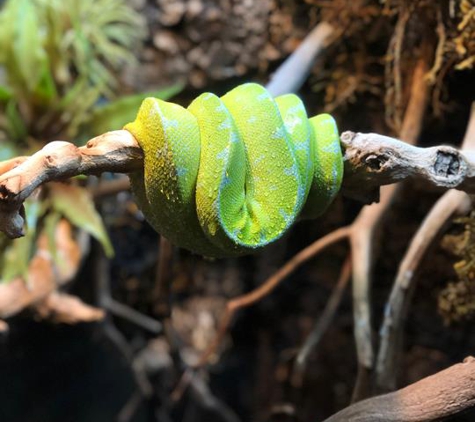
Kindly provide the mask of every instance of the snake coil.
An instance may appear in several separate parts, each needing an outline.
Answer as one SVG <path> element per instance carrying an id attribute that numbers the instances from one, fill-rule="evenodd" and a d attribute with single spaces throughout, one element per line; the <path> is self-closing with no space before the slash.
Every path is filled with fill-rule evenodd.
<path id="1" fill-rule="evenodd" d="M 239 86 L 220 98 L 210 93 L 203 94 L 193 101 L 187 109 L 175 104 L 149 97 L 142 103 L 135 121 L 125 126 L 136 138 L 144 152 L 144 167 L 142 172 L 131 175 L 132 189 L 145 216 L 155 229 L 177 245 L 203 255 L 219 257 L 246 254 L 266 245 L 282 236 L 298 217 L 311 218 L 320 215 L 333 200 L 341 185 L 343 166 L 338 132 L 334 119 L 325 113 L 308 119 L 303 102 L 293 94 L 273 98 L 263 86 L 252 83 Z"/>

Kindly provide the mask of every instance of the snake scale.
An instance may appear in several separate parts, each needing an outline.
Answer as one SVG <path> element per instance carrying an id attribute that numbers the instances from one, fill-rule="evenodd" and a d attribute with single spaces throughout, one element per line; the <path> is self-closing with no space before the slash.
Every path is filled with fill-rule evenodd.
<path id="1" fill-rule="evenodd" d="M 146 218 L 156 230 L 175 244 L 199 254 L 212 257 L 236 256 L 252 252 L 280 238 L 298 218 L 310 218 L 318 216 L 327 208 L 340 188 L 343 172 L 343 164 L 338 132 L 334 119 L 327 113 L 308 118 L 303 102 L 295 95 L 289 94 L 273 98 L 265 88 L 255 83 L 247 83 L 237 87 L 221 97 L 208 93 L 201 94 L 186 109 L 178 105 L 153 98 L 146 98 L 140 107 L 136 120 L 124 127 L 136 138 L 144 153 L 144 170 L 130 175 L 133 192 Z"/>

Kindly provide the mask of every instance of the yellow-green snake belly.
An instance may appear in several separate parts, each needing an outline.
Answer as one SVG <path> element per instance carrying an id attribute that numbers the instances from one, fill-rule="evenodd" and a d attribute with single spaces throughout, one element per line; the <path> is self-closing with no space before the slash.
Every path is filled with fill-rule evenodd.
<path id="1" fill-rule="evenodd" d="M 210 93 L 202 94 L 186 109 L 178 105 L 149 97 L 142 103 L 135 121 L 126 125 L 125 129 L 134 135 L 144 152 L 144 170 L 131 175 L 132 188 L 146 218 L 156 230 L 176 245 L 206 256 L 220 257 L 240 255 L 252 252 L 280 238 L 299 217 L 308 218 L 318 216 L 328 207 L 340 188 L 343 171 L 343 164 L 338 132 L 334 119 L 328 113 L 308 118 L 303 103 L 296 95 L 290 94 L 273 98 L 264 87 L 251 82 L 237 87 L 220 98 Z"/>

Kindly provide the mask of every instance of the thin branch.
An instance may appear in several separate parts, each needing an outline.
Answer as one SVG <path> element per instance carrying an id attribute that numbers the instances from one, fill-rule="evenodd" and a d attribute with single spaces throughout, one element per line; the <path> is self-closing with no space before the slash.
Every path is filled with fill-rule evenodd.
<path id="1" fill-rule="evenodd" d="M 344 263 L 337 283 L 334 288 L 332 293 L 320 317 L 301 348 L 295 360 L 291 382 L 294 387 L 300 387 L 306 370 L 308 359 L 311 353 L 317 346 L 333 320 L 337 311 L 351 275 L 351 256 L 348 256 Z"/>
<path id="2" fill-rule="evenodd" d="M 285 278 L 303 264 L 329 246 L 345 238 L 349 237 L 350 233 L 350 227 L 342 227 L 321 238 L 298 253 L 260 286 L 251 292 L 230 300 L 226 306 L 225 314 L 223 317 L 215 339 L 204 352 L 197 365 L 199 367 L 204 365 L 215 352 L 222 340 L 233 317 L 238 310 L 252 305 L 271 293 Z"/>
<path id="3" fill-rule="evenodd" d="M 392 138 L 376 134 L 365 134 L 349 132 L 344 132 L 341 136 L 341 141 L 345 151 L 345 176 L 343 186 L 343 193 L 365 202 L 370 202 L 377 199 L 380 186 L 392 184 L 410 178 L 415 178 L 423 180 L 429 184 L 443 188 L 456 188 L 472 194 L 475 190 L 475 151 L 462 151 L 449 146 L 441 146 L 426 148 L 416 147 Z M 412 119 L 417 118 L 412 114 L 408 114 Z M 407 136 L 401 136 L 402 139 L 411 139 Z"/>
<path id="4" fill-rule="evenodd" d="M 154 390 L 147 375 L 142 367 L 133 365 L 133 359 L 134 355 L 131 347 L 122 333 L 116 327 L 110 315 L 107 314 L 104 319 L 102 327 L 103 327 L 104 333 L 122 354 L 129 364 L 133 372 L 136 384 L 143 398 L 148 398 L 152 396 Z M 94 278 L 96 285 L 96 299 L 100 308 L 105 308 L 104 305 L 110 303 L 111 298 L 110 285 L 110 277 L 109 262 L 101 249 L 97 248 L 98 249 L 94 255 L 93 268 L 94 274 Z"/>
<path id="5" fill-rule="evenodd" d="M 345 422 L 349 421 L 356 422 L 423 422 L 442 421 L 452 417 L 475 406 L 475 391 L 474 387 L 475 371 L 475 358 L 471 357 L 465 359 L 463 363 L 456 364 L 434 375 L 425 378 L 415 383 L 395 392 L 361 401 L 337 413 L 323 422 Z"/>
<path id="6" fill-rule="evenodd" d="M 170 291 L 172 278 L 171 277 L 173 257 L 173 245 L 164 237 L 160 235 L 158 261 L 155 282 L 152 292 L 153 309 L 154 313 L 157 317 L 169 317 L 171 312 L 170 301 Z"/>
<path id="7" fill-rule="evenodd" d="M 225 403 L 217 398 L 212 392 L 207 384 L 204 380 L 203 377 L 196 373 L 192 375 L 189 384 L 189 388 L 191 393 L 197 402 L 205 409 L 218 415 L 223 422 L 240 422 L 239 418 L 232 409 L 228 407 Z"/>
<path id="8" fill-rule="evenodd" d="M 399 366 L 399 360 L 403 339 L 403 327 L 412 294 L 415 287 L 415 276 L 418 268 L 427 252 L 454 214 L 466 214 L 472 206 L 469 196 L 459 191 L 452 190 L 445 193 L 434 205 L 415 234 L 405 255 L 399 267 L 386 308 L 380 335 L 381 339 L 376 368 L 377 386 L 382 391 L 393 390 L 396 386 L 397 369 Z M 474 104 L 462 146 L 462 149 L 475 147 L 475 106 Z"/>
<path id="9" fill-rule="evenodd" d="M 382 187 L 380 202 L 364 208 L 354 222 L 352 226 L 351 246 L 353 267 L 353 279 L 354 327 L 358 361 L 358 374 L 352 400 L 356 401 L 364 397 L 368 394 L 369 371 L 373 369 L 374 359 L 374 351 L 372 341 L 372 330 L 370 300 L 371 272 L 374 259 L 374 240 L 387 209 L 390 205 L 397 189 L 395 185 Z M 385 168 L 384 163 L 392 161 L 389 157 L 404 158 L 405 164 L 392 173 L 397 179 L 401 169 L 405 167 L 411 160 L 412 151 L 423 151 L 410 145 L 415 143 L 420 132 L 427 101 L 428 88 L 424 78 L 426 71 L 426 61 L 421 57 L 414 71 L 410 96 L 400 134 L 407 143 L 401 143 L 386 156 L 390 159 L 379 161 L 385 156 L 384 152 L 377 160 L 378 165 L 374 165 L 373 155 L 363 154 L 365 163 L 373 163 L 372 167 L 376 170 L 376 174 L 382 174 L 378 171 Z M 424 153 L 416 160 L 421 163 L 425 163 L 428 169 L 435 166 L 437 161 L 424 159 L 424 154 L 428 151 L 424 149 Z M 419 168 L 419 164 L 414 163 L 407 168 Z M 399 148 L 408 152 L 403 155 L 398 153 Z M 420 174 L 433 174 L 429 170 Z"/>
<path id="10" fill-rule="evenodd" d="M 162 324 L 158 321 L 152 318 L 147 315 L 143 314 L 128 306 L 119 302 L 114 299 L 110 297 L 104 297 L 101 303 L 101 306 L 108 311 L 113 315 L 119 317 L 128 321 L 143 329 L 144 329 L 154 334 L 158 334 L 162 332 Z"/>
<path id="11" fill-rule="evenodd" d="M 266 87 L 273 96 L 276 96 L 292 92 L 297 92 L 306 80 L 317 57 L 330 40 L 335 31 L 333 26 L 327 22 L 321 22 L 314 28 L 295 51 L 285 61 L 274 74 Z"/>
<path id="12" fill-rule="evenodd" d="M 127 131 L 120 131 L 110 132 L 92 139 L 83 147 L 79 148 L 69 142 L 55 141 L 48 144 L 41 150 L 26 159 L 21 159 L 20 164 L 0 175 L 0 230 L 13 238 L 22 236 L 24 223 L 21 211 L 24 200 L 32 194 L 35 189 L 47 182 L 55 180 L 61 180 L 82 174 L 98 174 L 105 171 L 120 172 L 126 173 L 140 169 L 143 165 L 143 153 L 134 137 Z M 10 165 L 13 160 L 9 160 Z"/>
<path id="13" fill-rule="evenodd" d="M 123 177 L 117 178 L 110 180 L 102 180 L 98 185 L 91 188 L 91 194 L 95 199 L 100 198 L 107 196 L 112 196 L 124 191 L 130 190 L 130 181 L 128 177 L 124 176 Z"/>

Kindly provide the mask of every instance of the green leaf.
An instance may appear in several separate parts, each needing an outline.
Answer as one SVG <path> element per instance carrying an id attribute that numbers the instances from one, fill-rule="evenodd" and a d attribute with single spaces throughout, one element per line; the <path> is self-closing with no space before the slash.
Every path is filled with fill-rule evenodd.
<path id="1" fill-rule="evenodd" d="M 43 64 L 43 68 L 37 85 L 35 89 L 34 93 L 36 97 L 41 103 L 48 104 L 52 99 L 57 97 L 57 92 L 56 87 L 53 76 L 46 60 Z"/>
<path id="2" fill-rule="evenodd" d="M 183 88 L 183 84 L 177 84 L 161 90 L 144 93 L 123 97 L 104 106 L 98 107 L 94 110 L 91 119 L 88 124 L 88 133 L 92 136 L 114 130 L 120 129 L 126 124 L 134 120 L 141 103 L 146 97 L 155 97 L 164 100 L 168 99 L 180 92 Z"/>
<path id="3" fill-rule="evenodd" d="M 11 91 L 6 87 L 0 85 L 0 102 L 6 102 L 11 99 L 12 95 Z"/>
<path id="4" fill-rule="evenodd" d="M 35 5 L 31 0 L 15 0 L 15 4 L 18 9 L 15 17 L 16 21 L 16 31 L 15 38 L 13 42 L 13 52 L 17 66 L 23 77 L 24 82 L 30 92 L 33 92 L 37 84 L 41 77 L 41 73 L 46 55 L 42 43 L 42 39 L 38 17 Z"/>
<path id="5" fill-rule="evenodd" d="M 74 225 L 90 234 L 101 243 L 108 257 L 112 257 L 114 254 L 113 248 L 103 223 L 100 215 L 96 210 L 91 196 L 87 189 L 78 186 L 55 183 L 50 183 L 50 196 L 51 204 L 54 210 L 60 213 Z"/>
<path id="6" fill-rule="evenodd" d="M 7 118 L 9 136 L 13 139 L 22 141 L 26 139 L 27 135 L 27 129 L 21 116 L 18 110 L 17 104 L 13 99 L 7 103 L 5 114 Z"/>

